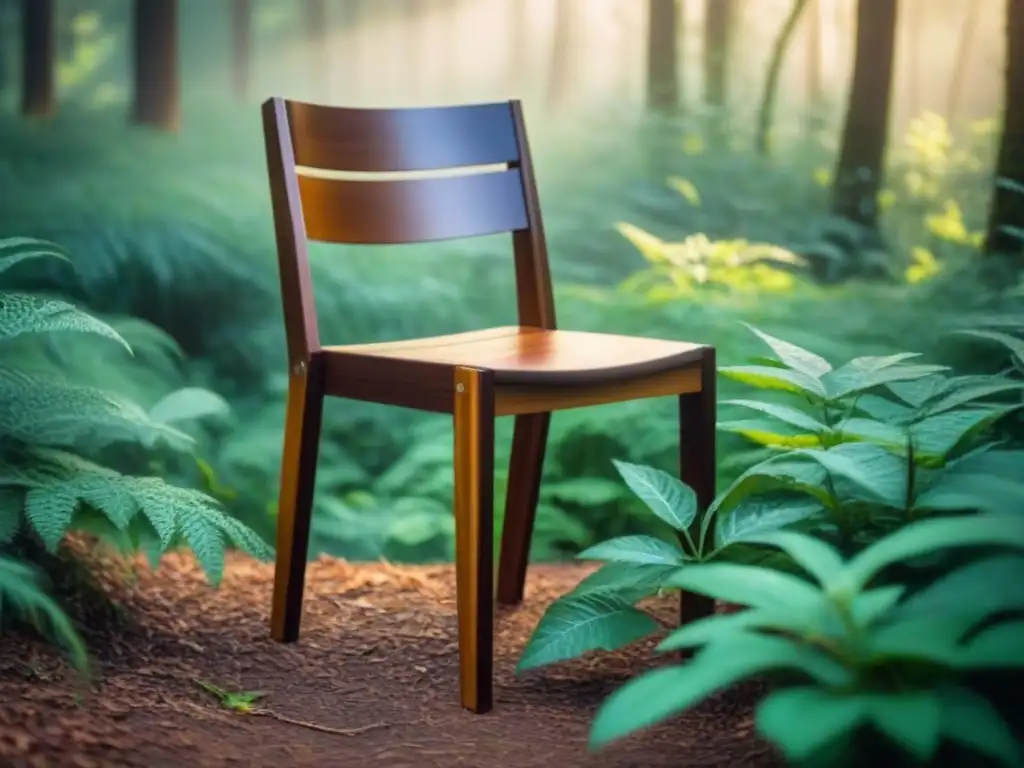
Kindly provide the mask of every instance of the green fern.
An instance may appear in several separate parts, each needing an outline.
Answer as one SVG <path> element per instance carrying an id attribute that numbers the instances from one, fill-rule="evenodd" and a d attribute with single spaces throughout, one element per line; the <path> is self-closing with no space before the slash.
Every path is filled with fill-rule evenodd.
<path id="1" fill-rule="evenodd" d="M 23 620 L 27 620 L 41 633 L 51 638 L 66 649 L 72 664 L 77 670 L 84 673 L 88 670 L 88 658 L 84 643 L 69 618 L 55 601 L 43 590 L 41 574 L 29 565 L 9 557 L 0 556 L 0 629 L 5 619 L 8 606 Z"/>
<path id="2" fill-rule="evenodd" d="M 272 559 L 273 551 L 254 531 L 225 514 L 214 499 L 194 489 L 176 487 L 157 477 L 138 477 L 119 472 L 71 451 L 102 449 L 112 443 L 136 443 L 148 448 L 162 442 L 176 449 L 192 447 L 192 437 L 169 424 L 225 412 L 227 403 L 207 390 L 185 387 L 167 395 L 149 410 L 117 392 L 69 380 L 64 370 L 46 370 L 46 355 L 20 343 L 26 335 L 76 332 L 111 341 L 132 352 L 124 337 L 112 326 L 60 299 L 0 291 L 0 344 L 7 346 L 0 370 L 0 548 L 12 544 L 20 533 L 35 534 L 52 553 L 72 528 L 95 531 L 122 548 L 145 551 L 155 567 L 164 551 L 183 542 L 189 545 L 212 585 L 223 578 L 225 546 L 233 545 L 262 560 Z M 68 648 L 75 665 L 84 669 L 85 650 L 69 619 L 43 589 L 37 574 L 30 566 L 9 557 L 0 557 L 0 620 L 6 605 Z M 28 259 L 47 257 L 66 258 L 53 244 L 24 238 L 0 239 L 0 275 Z M 118 363 L 105 359 L 107 367 L 116 368 Z"/>

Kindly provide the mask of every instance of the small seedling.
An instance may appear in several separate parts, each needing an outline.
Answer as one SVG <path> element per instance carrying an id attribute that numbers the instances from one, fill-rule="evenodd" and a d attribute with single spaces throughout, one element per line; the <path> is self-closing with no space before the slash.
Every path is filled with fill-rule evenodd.
<path id="1" fill-rule="evenodd" d="M 223 708 L 246 714 L 253 712 L 255 702 L 265 696 L 265 692 L 255 691 L 248 691 L 233 693 L 225 690 L 215 685 L 196 679 L 195 684 L 218 699 L 219 704 Z"/>

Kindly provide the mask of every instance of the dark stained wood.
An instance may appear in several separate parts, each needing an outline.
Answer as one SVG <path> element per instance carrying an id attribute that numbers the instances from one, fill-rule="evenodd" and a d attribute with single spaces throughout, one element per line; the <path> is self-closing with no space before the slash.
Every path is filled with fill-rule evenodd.
<path id="1" fill-rule="evenodd" d="M 423 339 L 326 348 L 329 354 L 357 353 L 362 355 L 454 366 L 476 364 L 494 372 L 496 384 L 574 386 L 628 380 L 685 367 L 702 359 L 707 347 L 684 342 L 574 331 L 550 330 L 529 327 L 509 326 Z"/>
<path id="2" fill-rule="evenodd" d="M 535 521 L 551 414 L 544 412 L 516 416 L 507 484 L 504 527 L 502 533 L 497 592 L 497 602 L 510 607 L 522 603 L 530 549 Z"/>
<path id="3" fill-rule="evenodd" d="M 433 178 L 381 181 L 357 181 L 299 175 L 299 186 L 307 235 L 313 241 L 356 244 L 424 242 L 503 233 L 526 228 L 528 224 L 519 170 Z"/>
<path id="4" fill-rule="evenodd" d="M 299 635 L 320 434 L 322 419 L 324 366 L 322 355 L 313 358 L 308 366 L 300 366 L 290 374 L 284 430 L 284 447 L 278 513 L 275 572 L 272 617 L 272 637 L 281 642 L 295 642 Z"/>
<path id="5" fill-rule="evenodd" d="M 56 29 L 55 0 L 22 0 L 21 7 L 22 28 L 21 33 L 22 83 L 21 113 L 30 117 L 42 117 L 52 115 L 56 109 Z"/>
<path id="6" fill-rule="evenodd" d="M 295 151 L 295 162 L 300 166 L 326 170 L 375 173 L 416 171 L 516 163 L 519 158 L 510 104 L 506 103 L 448 107 L 433 107 L 387 110 L 339 108 L 288 101 L 287 110 Z"/>
<path id="7" fill-rule="evenodd" d="M 252 45 L 251 46 L 252 18 L 252 0 L 232 0 L 231 13 L 232 48 L 232 66 L 233 88 L 236 98 L 241 101 L 247 100 L 250 94 Z"/>
<path id="8" fill-rule="evenodd" d="M 268 100 L 262 107 L 264 135 L 285 320 L 289 367 L 308 363 L 311 355 L 320 349 L 313 288 L 308 256 L 308 246 L 304 232 L 302 210 L 291 138 L 287 125 L 284 102 L 280 100 Z"/>
<path id="9" fill-rule="evenodd" d="M 180 123 L 180 107 L 178 59 L 178 0 L 135 0 L 133 23 L 133 60 L 134 92 L 132 118 L 135 124 L 152 126 L 170 131 L 176 131 Z"/>
<path id="10" fill-rule="evenodd" d="M 524 187 L 529 228 L 513 233 L 513 248 L 515 264 L 518 321 L 520 325 L 554 330 L 557 326 L 554 299 L 545 233 L 529 143 L 525 127 L 525 119 L 520 101 L 511 101 L 511 108 L 520 167 Z"/>
<path id="11" fill-rule="evenodd" d="M 485 370 L 459 367 L 454 370 L 453 378 L 455 390 L 453 423 L 454 439 L 454 501 L 456 536 L 456 570 L 459 636 L 460 680 L 460 699 L 463 707 L 478 714 L 489 712 L 493 704 L 493 623 L 494 619 L 493 556 L 494 391 L 493 373 Z"/>
<path id="12" fill-rule="evenodd" d="M 312 502 L 314 448 L 322 396 L 334 396 L 453 414 L 461 703 L 472 712 L 485 712 L 492 707 L 494 419 L 501 415 L 517 415 L 499 582 L 499 600 L 517 604 L 522 595 L 550 415 L 557 410 L 656 396 L 680 395 L 683 474 L 705 505 L 714 491 L 714 350 L 701 344 L 556 329 L 554 301 L 540 206 L 520 103 L 403 110 L 336 109 L 272 99 L 262 106 L 292 384 L 283 464 L 278 566 L 272 622 L 275 638 L 295 639 L 303 598 L 301 569 L 308 540 L 308 510 Z M 372 344 L 321 347 L 308 260 L 308 237 L 336 242 L 407 242 L 511 230 L 519 324 L 439 337 Z M 508 165 L 508 170 L 443 178 L 364 181 L 323 177 L 298 167 L 337 171 L 391 173 L 493 165 Z M 703 615 L 701 605 L 690 600 L 685 616 Z"/>
<path id="13" fill-rule="evenodd" d="M 716 492 L 716 439 L 717 375 L 716 354 L 714 348 L 704 348 L 701 363 L 701 389 L 696 392 L 684 394 L 679 397 L 680 479 L 693 489 L 696 495 L 700 512 L 690 532 L 692 540 L 697 544 L 700 531 L 701 514 L 713 503 Z M 680 599 L 681 624 L 685 624 L 710 615 L 714 614 L 714 601 L 701 595 L 683 592 Z M 708 531 L 709 541 L 713 542 L 714 531 L 713 526 Z"/>

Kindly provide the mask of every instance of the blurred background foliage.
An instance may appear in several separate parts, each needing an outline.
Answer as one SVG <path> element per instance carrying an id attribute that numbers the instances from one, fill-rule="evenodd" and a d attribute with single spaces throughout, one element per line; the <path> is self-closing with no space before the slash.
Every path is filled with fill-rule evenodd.
<path id="1" fill-rule="evenodd" d="M 189 424 L 198 446 L 192 458 L 152 459 L 168 480 L 206 490 L 233 514 L 270 538 L 275 512 L 287 374 L 258 102 L 269 94 L 367 107 L 524 98 L 541 185 L 562 327 L 648 335 L 716 344 L 722 364 L 739 363 L 762 354 L 742 320 L 837 361 L 870 354 L 917 351 L 965 370 L 1000 370 L 998 353 L 950 332 L 964 327 L 996 327 L 1021 301 L 992 287 L 994 258 L 985 258 L 993 169 L 1002 127 L 1003 0 L 903 0 L 894 30 L 896 52 L 886 127 L 884 172 L 868 208 L 878 216 L 849 215 L 833 191 L 856 51 L 857 0 L 682 0 L 674 5 L 668 41 L 649 23 L 665 2 L 636 0 L 333 0 L 330 2 L 252 2 L 249 83 L 242 89 L 233 62 L 231 2 L 180 0 L 181 129 L 175 134 L 129 125 L 131 1 L 78 0 L 57 5 L 57 114 L 27 119 L 19 114 L 19 47 L 0 44 L 0 236 L 29 236 L 59 242 L 71 254 L 73 269 L 57 261 L 25 264 L 7 281 L 18 289 L 67 297 L 115 326 L 137 353 L 132 358 L 99 341 L 58 339 L 60 365 L 72 365 L 85 382 L 117 390 L 149 408 L 158 403 Z M 342 401 L 328 401 L 317 489 L 313 554 L 361 559 L 448 560 L 452 549 L 450 424 L 446 418 Z M 313 248 L 322 339 L 341 344 L 473 329 L 514 319 L 513 282 L 508 238 L 485 238 L 415 247 Z M 638 503 L 617 479 L 611 459 L 672 469 L 676 464 L 676 426 L 673 404 L 656 400 L 562 413 L 554 416 L 533 557 L 556 560 L 615 535 L 641 531 L 649 524 Z M 722 483 L 760 457 L 741 437 L 723 435 L 720 449 Z M 0 36 L 18 40 L 20 2 L 0 1 Z M 498 427 L 498 466 L 508 462 L 511 421 Z M 1013 284 L 1012 271 L 997 269 L 997 289 Z M 496 500 L 503 500 L 505 476 L 499 472 Z"/>

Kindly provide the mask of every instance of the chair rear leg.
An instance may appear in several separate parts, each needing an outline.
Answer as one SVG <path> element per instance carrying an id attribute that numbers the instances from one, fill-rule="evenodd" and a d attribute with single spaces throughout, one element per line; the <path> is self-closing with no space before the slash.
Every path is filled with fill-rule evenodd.
<path id="1" fill-rule="evenodd" d="M 520 604 L 523 599 L 530 547 L 534 527 L 551 413 L 539 413 L 516 416 L 508 479 L 504 521 L 499 562 L 497 600 L 499 604 L 511 606 Z"/>
<path id="2" fill-rule="evenodd" d="M 454 504 L 456 535 L 456 567 L 460 681 L 460 702 L 463 707 L 478 714 L 488 712 L 493 706 L 493 484 L 494 460 L 494 390 L 492 373 L 469 368 L 455 368 L 454 438 Z"/>
<path id="3" fill-rule="evenodd" d="M 279 642 L 295 642 L 299 637 L 305 577 L 324 394 L 322 362 L 315 356 L 308 366 L 293 371 L 289 381 L 277 526 L 277 546 L 271 624 L 272 637 Z"/>
<path id="4" fill-rule="evenodd" d="M 716 411 L 717 403 L 716 382 L 717 372 L 715 351 L 711 349 L 706 352 L 702 362 L 701 391 L 679 396 L 680 464 L 680 478 L 696 492 L 699 513 L 691 532 L 694 543 L 698 541 L 701 515 L 713 502 L 716 490 Z M 681 596 L 680 613 L 681 624 L 685 624 L 714 613 L 714 600 L 696 594 L 683 592 Z M 714 535 L 712 526 L 708 536 Z"/>

